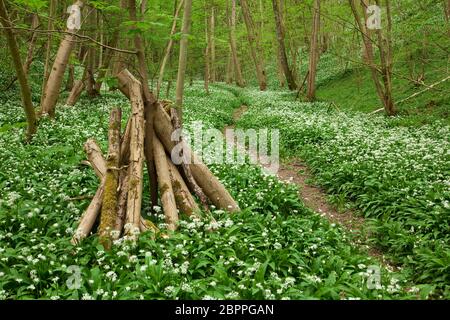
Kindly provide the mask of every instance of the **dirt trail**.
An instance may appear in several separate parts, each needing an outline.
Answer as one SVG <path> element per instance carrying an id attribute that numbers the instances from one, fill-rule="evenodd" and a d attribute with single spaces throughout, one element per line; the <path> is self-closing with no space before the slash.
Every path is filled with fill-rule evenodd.
<path id="1" fill-rule="evenodd" d="M 280 163 L 280 167 L 277 174 L 278 179 L 285 182 L 296 184 L 299 188 L 299 196 L 306 206 L 327 219 L 332 223 L 340 224 L 351 232 L 355 237 L 355 241 L 359 244 L 366 242 L 362 232 L 362 228 L 364 224 L 364 218 L 349 210 L 338 211 L 335 206 L 331 205 L 327 199 L 327 194 L 320 188 L 308 183 L 312 177 L 308 167 L 299 159 L 295 159 L 285 163 Z M 394 268 L 383 256 L 382 252 L 375 248 L 369 247 L 368 251 L 369 255 L 375 258 L 385 265 Z M 234 111 L 233 115 L 233 119 L 235 123 L 241 118 L 243 114 L 247 111 L 248 107 L 244 105 Z M 229 125 L 223 129 L 233 129 L 235 125 Z M 264 166 L 260 162 L 259 165 Z M 250 153 L 249 155 L 255 157 Z"/>

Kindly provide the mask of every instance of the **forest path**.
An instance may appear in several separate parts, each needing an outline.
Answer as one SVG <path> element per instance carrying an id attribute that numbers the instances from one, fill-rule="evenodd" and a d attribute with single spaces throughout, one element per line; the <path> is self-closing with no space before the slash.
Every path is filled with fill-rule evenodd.
<path id="1" fill-rule="evenodd" d="M 368 235 L 364 234 L 363 229 L 365 221 L 364 218 L 358 215 L 353 210 L 339 210 L 328 201 L 326 192 L 320 188 L 309 183 L 313 176 L 306 164 L 301 159 L 295 158 L 285 162 L 281 162 L 277 174 L 277 178 L 281 181 L 297 185 L 299 190 L 299 197 L 306 206 L 332 223 L 339 224 L 349 231 L 357 245 L 365 245 L 369 255 L 375 258 L 384 265 L 396 269 L 390 262 L 386 260 L 382 252 L 377 248 L 367 245 L 367 241 Z M 248 106 L 243 105 L 233 111 L 233 120 L 234 124 L 226 126 L 223 131 L 235 128 L 235 124 L 243 115 L 248 110 Z M 254 159 L 258 159 L 257 154 L 238 145 L 234 142 L 236 147 Z M 269 167 L 263 164 L 257 160 L 260 167 Z"/>

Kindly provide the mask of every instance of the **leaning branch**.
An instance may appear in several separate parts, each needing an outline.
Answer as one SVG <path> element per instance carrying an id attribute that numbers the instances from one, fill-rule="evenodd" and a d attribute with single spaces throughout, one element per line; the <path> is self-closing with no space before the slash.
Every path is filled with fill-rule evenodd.
<path id="1" fill-rule="evenodd" d="M 47 33 L 45 34 L 54 33 L 62 34 L 66 35 L 66 34 L 90 41 L 102 47 L 118 52 L 130 54 L 137 54 L 137 52 L 124 49 L 122 49 L 110 46 L 100 42 L 88 36 L 75 33 L 67 31 L 55 30 L 37 30 L 29 28 L 23 27 L 11 26 L 13 27 L 4 27 L 0 26 L 0 29 L 5 29 L 20 30 L 41 33 Z"/>

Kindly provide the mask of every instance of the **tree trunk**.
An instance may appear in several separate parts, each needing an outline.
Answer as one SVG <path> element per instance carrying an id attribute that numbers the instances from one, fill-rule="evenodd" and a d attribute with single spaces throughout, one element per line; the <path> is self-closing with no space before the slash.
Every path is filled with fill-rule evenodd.
<path id="1" fill-rule="evenodd" d="M 210 54 L 209 56 L 211 45 L 211 40 L 210 31 L 208 25 L 208 18 L 206 12 L 207 12 L 206 1 L 205 3 L 205 36 L 206 40 L 205 55 L 205 62 L 204 83 L 205 91 L 208 95 L 209 93 L 209 82 L 211 77 L 210 70 Z"/>
<path id="2" fill-rule="evenodd" d="M 385 110 L 388 115 L 394 115 L 395 111 L 392 99 L 393 98 L 387 99 L 387 95 L 390 96 L 392 95 L 384 90 L 381 82 L 379 78 L 379 73 L 383 74 L 383 69 L 381 72 L 375 63 L 374 52 L 372 41 L 369 31 L 366 27 L 362 22 L 356 6 L 355 0 L 349 0 L 350 5 L 357 24 L 362 37 L 365 49 L 365 58 L 371 72 L 372 79 L 373 79 L 377 94 L 384 107 Z M 367 20 L 367 14 L 365 8 L 366 5 L 362 1 L 363 11 L 363 15 L 366 22 Z M 381 47 L 380 47 L 380 53 L 385 50 Z M 388 25 L 391 25 L 390 21 Z M 384 58 L 384 51 L 383 56 Z"/>
<path id="3" fill-rule="evenodd" d="M 92 98 L 98 96 L 99 92 L 96 90 L 95 71 L 96 48 L 94 45 L 90 44 L 88 48 L 86 69 L 87 71 L 86 83 L 85 83 L 87 95 Z M 88 23 L 91 30 L 93 30 L 89 32 L 91 38 L 95 39 L 97 33 L 95 30 L 97 30 L 97 10 L 94 8 L 90 8 L 88 19 Z"/>
<path id="4" fill-rule="evenodd" d="M 213 5 L 211 9 L 210 23 L 209 34 L 209 38 L 208 43 L 209 41 L 210 55 L 210 79 L 212 83 L 216 82 L 216 57 L 215 36 L 215 8 Z"/>
<path id="5" fill-rule="evenodd" d="M 108 140 L 109 144 L 109 148 L 107 162 L 107 168 L 105 176 L 105 188 L 101 212 L 99 229 L 98 230 L 100 242 L 107 251 L 111 248 L 113 237 L 112 232 L 115 226 L 118 214 L 118 194 L 117 192 L 119 184 L 120 143 L 121 113 L 121 108 L 114 108 L 111 113 L 109 127 L 109 136 Z"/>
<path id="6" fill-rule="evenodd" d="M 172 186 L 174 192 L 176 204 L 180 211 L 188 216 L 196 215 L 200 212 L 199 208 L 182 177 L 176 166 L 172 163 L 170 158 L 167 157 L 167 161 L 169 168 Z"/>
<path id="7" fill-rule="evenodd" d="M 182 33 L 180 43 L 180 49 L 178 71 L 176 87 L 176 95 L 175 108 L 179 118 L 182 122 L 183 112 L 182 114 L 183 98 L 184 86 L 187 61 L 188 37 L 190 32 L 191 22 L 191 18 L 192 0 L 185 0 L 183 18 Z"/>
<path id="8" fill-rule="evenodd" d="M 37 14 L 33 14 L 32 23 L 32 29 L 34 30 L 31 37 L 30 42 L 29 40 L 27 55 L 24 66 L 24 70 L 25 76 L 28 76 L 29 70 L 31 66 L 33 59 L 34 50 L 36 45 L 37 37 L 37 33 L 35 30 L 40 27 L 39 26 L 39 18 Z"/>
<path id="9" fill-rule="evenodd" d="M 45 90 L 48 79 L 50 72 L 50 62 L 52 38 L 52 32 L 49 32 L 47 36 L 46 51 L 44 67 L 44 72 L 43 79 L 41 87 L 41 93 L 40 108 L 42 108 L 42 103 L 44 100 L 45 94 Z M 57 5 L 56 0 L 50 0 L 49 7 L 49 17 L 47 25 L 47 30 L 51 31 L 52 29 L 53 31 L 53 21 L 55 14 L 56 7 Z"/>
<path id="10" fill-rule="evenodd" d="M 232 6 L 230 22 L 230 45 L 233 59 L 235 75 L 236 84 L 240 87 L 244 87 L 245 86 L 245 82 L 243 78 L 240 64 L 237 52 L 236 29 L 236 0 L 231 0 L 232 2 Z"/>
<path id="11" fill-rule="evenodd" d="M 152 206 L 156 206 L 158 193 L 157 190 L 157 179 L 155 165 L 153 157 L 153 142 L 154 130 L 153 126 L 154 120 L 154 114 L 156 106 L 156 100 L 149 90 L 148 86 L 149 80 L 149 74 L 145 54 L 145 50 L 143 40 L 140 34 L 136 33 L 134 37 L 134 42 L 137 53 L 137 55 L 139 66 L 139 71 L 142 85 L 141 89 L 143 93 L 144 100 L 145 126 L 145 147 L 144 151 L 150 183 L 150 195 Z M 130 19 L 134 21 L 138 21 L 136 13 L 136 0 L 129 0 Z"/>
<path id="12" fill-rule="evenodd" d="M 55 109 L 62 83 L 64 75 L 70 55 L 74 47 L 75 43 L 75 38 L 76 30 L 67 30 L 68 34 L 65 35 L 61 43 L 59 48 L 51 71 L 47 81 L 44 95 L 42 103 L 42 113 L 47 114 L 51 117 L 54 117 L 55 113 Z M 78 0 L 73 4 L 82 7 L 83 1 Z"/>
<path id="13" fill-rule="evenodd" d="M 278 1 L 284 1 L 282 0 L 272 0 L 274 13 L 275 17 L 276 27 L 276 32 L 278 43 L 280 61 L 282 68 L 284 74 L 290 90 L 294 90 L 297 88 L 295 80 L 289 67 L 287 58 L 285 45 L 284 40 L 285 36 L 284 35 L 283 25 L 281 11 L 280 13 L 279 5 Z"/>
<path id="14" fill-rule="evenodd" d="M 66 104 L 70 106 L 74 106 L 78 100 L 85 87 L 84 81 L 82 80 L 76 80 L 74 83 L 73 87 L 66 101 Z"/>
<path id="15" fill-rule="evenodd" d="M 158 178 L 159 191 L 168 230 L 175 231 L 177 228 L 178 220 L 178 216 L 175 198 L 171 182 L 169 168 L 164 148 L 158 138 L 154 136 L 154 156 Z"/>
<path id="16" fill-rule="evenodd" d="M 81 218 L 77 229 L 75 232 L 73 237 L 71 241 L 72 244 L 78 244 L 85 238 L 86 238 L 91 231 L 101 209 L 103 196 L 104 194 L 105 180 L 103 179 L 94 197 L 86 210 L 83 214 Z"/>
<path id="17" fill-rule="evenodd" d="M 144 114 L 144 103 L 142 97 L 142 91 L 141 84 L 135 79 L 129 83 L 129 88 L 132 111 L 131 119 L 130 144 L 130 162 L 129 166 L 130 170 L 129 189 L 128 194 L 126 219 L 128 227 L 126 231 L 127 235 L 136 236 L 139 232 L 139 226 L 141 214 L 143 183 L 144 148 L 145 125 Z"/>
<path id="18" fill-rule="evenodd" d="M 263 55 L 263 51 L 257 38 L 255 35 L 254 27 L 254 23 L 246 0 L 240 0 L 244 20 L 246 25 L 249 44 L 251 54 L 255 67 L 260 89 L 262 91 L 266 90 L 267 86 L 267 81 L 266 74 L 264 68 Z"/>
<path id="19" fill-rule="evenodd" d="M 88 139 L 86 143 L 84 145 L 84 150 L 87 156 L 88 160 L 97 176 L 101 179 L 103 177 L 107 170 L 107 166 L 105 161 L 101 150 L 97 142 L 93 139 Z"/>
<path id="20" fill-rule="evenodd" d="M 119 177 L 119 183 L 120 185 L 118 195 L 118 201 L 117 199 L 118 207 L 117 214 L 114 226 L 113 240 L 118 240 L 121 235 L 124 224 L 125 223 L 127 206 L 127 202 L 129 186 L 129 170 L 121 170 Z"/>
<path id="21" fill-rule="evenodd" d="M 209 199 L 216 207 L 227 211 L 234 212 L 239 210 L 239 206 L 220 182 L 209 170 L 206 165 L 202 163 L 200 159 L 193 154 L 193 161 L 189 166 L 195 180 Z M 176 144 L 171 138 L 174 129 L 171 123 L 169 115 L 165 112 L 161 106 L 157 107 L 155 117 L 155 132 L 166 150 L 170 155 Z M 184 146 L 186 151 L 191 154 L 192 152 L 188 146 Z"/>
<path id="22" fill-rule="evenodd" d="M 174 42 L 173 35 L 175 34 L 178 16 L 185 0 L 181 0 L 175 12 L 171 29 L 169 41 L 167 45 L 164 57 L 161 64 L 157 85 L 156 96 L 158 99 L 160 91 L 164 75 L 166 65 L 169 59 Z"/>
<path id="23" fill-rule="evenodd" d="M 320 24 L 320 0 L 314 0 L 314 7 L 311 37 L 309 61 L 309 68 L 307 88 L 307 99 L 310 101 L 315 101 L 315 96 L 316 86 L 315 86 L 317 66 L 319 58 L 318 38 L 319 34 Z"/>
<path id="24" fill-rule="evenodd" d="M 386 0 L 385 3 L 386 7 L 387 25 L 386 39 L 387 40 L 383 39 L 382 31 L 381 29 L 377 29 L 378 45 L 380 51 L 380 55 L 382 67 L 382 78 L 384 86 L 384 105 L 386 109 L 388 115 L 394 115 L 396 114 L 392 93 L 392 41 L 391 37 L 392 27 L 392 22 L 390 0 Z M 377 5 L 380 7 L 381 5 L 379 0 L 376 0 Z"/>
<path id="25" fill-rule="evenodd" d="M 65 88 L 65 91 L 71 92 L 74 86 L 74 76 L 75 68 L 73 64 L 70 64 L 69 67 L 68 72 L 68 76 Z"/>
<path id="26" fill-rule="evenodd" d="M 233 82 L 233 78 L 232 73 L 233 75 L 233 58 L 232 51 L 230 45 L 229 46 L 229 52 L 227 61 L 226 74 L 226 82 L 227 84 L 231 84 Z"/>
<path id="27" fill-rule="evenodd" d="M 114 56 L 114 51 L 110 49 L 106 48 L 105 50 L 104 57 L 99 70 L 95 85 L 95 90 L 100 93 L 102 85 L 108 69 Z M 117 46 L 119 42 L 119 33 L 120 35 L 119 29 L 118 29 L 113 32 L 112 38 L 109 44 L 109 46 L 113 47 L 117 47 Z"/>
<path id="28" fill-rule="evenodd" d="M 32 137 L 36 132 L 37 128 L 37 124 L 35 111 L 32 103 L 31 92 L 26 75 L 24 71 L 24 67 L 21 61 L 19 48 L 17 44 L 16 39 L 12 30 L 12 25 L 10 21 L 4 1 L 5 0 L 0 0 L 0 20 L 1 24 L 6 28 L 4 29 L 11 55 L 19 82 L 21 89 L 22 101 L 26 116 L 27 120 L 27 140 L 30 141 Z"/>

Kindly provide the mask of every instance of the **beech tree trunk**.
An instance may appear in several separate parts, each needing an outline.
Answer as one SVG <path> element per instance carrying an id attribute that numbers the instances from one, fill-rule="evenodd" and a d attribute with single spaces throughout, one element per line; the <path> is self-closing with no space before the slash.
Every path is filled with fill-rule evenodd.
<path id="1" fill-rule="evenodd" d="M 232 6 L 230 22 L 230 44 L 232 55 L 234 65 L 235 77 L 236 84 L 240 87 L 244 87 L 245 86 L 245 82 L 243 78 L 240 64 L 237 52 L 236 29 L 236 0 L 231 0 L 232 2 Z"/>
<path id="2" fill-rule="evenodd" d="M 65 35 L 60 45 L 51 71 L 46 84 L 45 91 L 43 98 L 42 105 L 42 113 L 47 114 L 51 117 L 54 117 L 55 113 L 55 107 L 59 97 L 59 93 L 61 88 L 64 75 L 71 53 L 75 45 L 75 38 L 76 30 L 67 30 L 68 34 Z M 83 6 L 83 1 L 77 0 L 73 5 Z"/>
<path id="3" fill-rule="evenodd" d="M 247 0 L 240 0 L 244 20 L 246 25 L 249 44 L 251 54 L 255 67 L 260 89 L 262 91 L 266 90 L 267 86 L 267 79 L 264 67 L 263 55 L 263 51 L 261 47 L 257 37 L 255 36 L 255 32 L 254 23 L 248 5 Z"/>
<path id="4" fill-rule="evenodd" d="M 5 27 L 4 31 L 6 36 L 8 45 L 19 82 L 21 90 L 22 101 L 26 116 L 27 122 L 27 140 L 30 141 L 32 137 L 36 132 L 37 128 L 37 123 L 35 111 L 32 102 L 31 95 L 31 91 L 24 69 L 20 56 L 20 52 L 17 44 L 16 39 L 12 30 L 12 25 L 9 19 L 8 13 L 5 5 L 4 0 L 0 0 L 0 20 L 1 24 Z"/>
<path id="5" fill-rule="evenodd" d="M 311 37 L 309 61 L 308 77 L 307 88 L 307 98 L 310 102 L 315 100 L 316 88 L 315 84 L 317 67 L 318 62 L 319 58 L 319 52 L 318 41 L 320 25 L 320 0 L 314 0 L 314 7 Z"/>
<path id="6" fill-rule="evenodd" d="M 281 66 L 290 90 L 295 90 L 297 86 L 296 85 L 295 80 L 291 71 L 289 67 L 287 57 L 285 45 L 284 41 L 285 41 L 283 26 L 282 12 L 280 10 L 279 2 L 284 0 L 272 0 L 275 19 L 276 25 L 276 34 L 277 36 L 280 61 Z"/>

